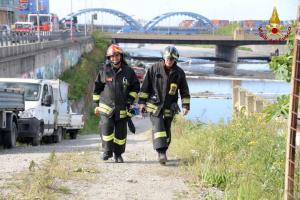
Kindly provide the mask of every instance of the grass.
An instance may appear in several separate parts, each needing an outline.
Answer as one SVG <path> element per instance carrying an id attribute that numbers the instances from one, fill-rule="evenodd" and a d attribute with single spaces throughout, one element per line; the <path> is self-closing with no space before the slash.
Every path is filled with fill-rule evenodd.
<path id="1" fill-rule="evenodd" d="M 98 133 L 99 130 L 98 130 L 100 118 L 98 117 L 94 114 L 94 110 L 92 109 L 91 109 L 87 117 L 88 120 L 86 122 L 84 127 L 81 131 L 81 133 L 85 134 Z"/>
<path id="2" fill-rule="evenodd" d="M 218 35 L 233 35 L 234 30 L 239 27 L 240 27 L 240 25 L 236 23 L 232 23 L 234 24 L 229 24 L 221 27 L 215 31 L 215 34 Z"/>
<path id="3" fill-rule="evenodd" d="M 63 196 L 65 197 L 72 194 L 72 189 L 76 189 L 76 185 L 74 188 L 69 188 L 69 186 L 63 184 L 69 181 L 84 181 L 89 182 L 94 180 L 96 176 L 95 174 L 100 173 L 97 170 L 96 165 L 93 161 L 94 154 L 85 152 L 78 152 L 66 153 L 58 155 L 54 152 L 52 152 L 49 157 L 49 158 L 45 163 L 39 164 L 33 161 L 31 161 L 27 171 L 16 175 L 13 181 L 9 183 L 10 192 L 4 196 L 0 197 L 0 199 L 20 199 L 24 200 L 41 199 L 59 199 Z"/>
<path id="4" fill-rule="evenodd" d="M 237 48 L 239 49 L 237 50 L 250 51 L 252 52 L 253 50 L 252 49 L 248 47 L 241 46 Z"/>
<path id="5" fill-rule="evenodd" d="M 84 129 L 80 132 L 86 133 L 90 132 L 94 133 L 98 131 L 98 118 L 95 117 L 91 110 L 93 109 L 92 102 L 92 97 L 94 82 L 99 69 L 99 65 L 104 62 L 103 61 L 107 45 L 108 45 L 108 41 L 102 36 L 100 32 L 96 32 L 92 35 L 95 41 L 95 48 L 89 53 L 83 54 L 79 61 L 76 65 L 72 66 L 63 73 L 59 78 L 69 84 L 69 99 L 76 101 L 80 101 L 84 98 L 86 112 L 84 113 L 89 113 L 86 120 Z"/>
<path id="6" fill-rule="evenodd" d="M 89 87 L 94 80 L 96 75 L 99 68 L 99 64 L 103 62 L 103 60 L 105 53 L 107 42 L 101 35 L 100 33 L 96 33 L 93 35 L 95 42 L 95 47 L 90 53 L 86 53 L 82 56 L 77 64 L 71 67 L 62 73 L 62 74 L 59 78 L 66 82 L 70 85 L 69 90 L 69 99 L 73 100 L 78 101 L 85 96 L 90 95 L 90 91 Z"/>
<path id="7" fill-rule="evenodd" d="M 235 118 L 228 124 L 221 123 L 204 125 L 199 123 L 194 123 L 177 118 L 173 128 L 174 137 L 171 147 L 171 152 L 178 155 L 182 159 L 183 167 L 190 176 L 192 184 L 202 185 L 210 187 L 217 187 L 224 192 L 225 199 L 282 199 L 283 195 L 285 147 L 285 133 L 288 131 L 284 124 L 275 121 L 265 122 L 261 115 L 249 117 L 243 116 L 239 118 Z"/>

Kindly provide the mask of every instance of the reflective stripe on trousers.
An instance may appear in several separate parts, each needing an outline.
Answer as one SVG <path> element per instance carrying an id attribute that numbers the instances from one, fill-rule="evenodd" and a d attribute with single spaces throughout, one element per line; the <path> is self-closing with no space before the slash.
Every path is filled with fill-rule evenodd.
<path id="1" fill-rule="evenodd" d="M 126 141 L 127 133 L 127 121 L 125 120 L 115 120 L 114 117 L 110 117 L 104 116 L 102 114 L 100 121 L 100 127 L 102 143 L 102 147 L 104 151 L 112 151 L 116 153 L 117 154 L 121 154 L 125 152 Z"/>
<path id="2" fill-rule="evenodd" d="M 152 115 L 150 115 L 150 117 L 152 124 L 152 130 L 153 148 L 156 150 L 162 148 L 168 148 L 169 145 L 171 141 L 171 125 L 173 118 L 174 117 L 164 117 L 163 114 L 159 114 L 157 117 Z"/>

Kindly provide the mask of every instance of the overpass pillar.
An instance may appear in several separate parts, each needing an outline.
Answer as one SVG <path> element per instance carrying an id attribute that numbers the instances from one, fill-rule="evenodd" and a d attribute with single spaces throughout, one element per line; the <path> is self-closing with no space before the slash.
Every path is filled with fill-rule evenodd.
<path id="1" fill-rule="evenodd" d="M 216 57 L 219 58 L 223 59 L 229 62 L 237 62 L 238 60 L 237 52 L 236 47 L 236 46 L 219 45 L 216 45 L 215 52 Z"/>

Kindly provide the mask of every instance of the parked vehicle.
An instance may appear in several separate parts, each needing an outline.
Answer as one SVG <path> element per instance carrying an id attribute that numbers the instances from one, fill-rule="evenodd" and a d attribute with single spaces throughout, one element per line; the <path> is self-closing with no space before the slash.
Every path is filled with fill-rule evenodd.
<path id="1" fill-rule="evenodd" d="M 34 24 L 31 22 L 16 22 L 14 25 L 14 30 L 12 31 L 19 32 L 25 32 L 34 31 L 35 29 Z"/>
<path id="2" fill-rule="evenodd" d="M 38 30 L 38 26 L 37 19 L 39 19 L 39 27 L 40 31 L 52 32 L 56 32 L 59 31 L 59 22 L 58 17 L 57 15 L 53 13 L 43 14 L 34 14 L 32 13 L 27 15 L 28 19 L 27 20 L 28 22 L 32 22 L 34 24 L 35 28 L 35 30 Z"/>
<path id="3" fill-rule="evenodd" d="M 135 72 L 137 77 L 140 82 L 143 82 L 144 78 L 144 76 L 146 72 L 145 68 L 136 66 L 131 66 L 131 67 Z"/>
<path id="4" fill-rule="evenodd" d="M 4 147 L 5 148 L 12 148 L 16 146 L 16 140 L 18 136 L 18 126 L 19 128 L 18 114 L 20 111 L 24 111 L 25 107 L 24 95 L 24 91 L 13 89 L 0 88 L 0 140 Z"/>
<path id="5" fill-rule="evenodd" d="M 0 34 L 5 34 L 9 35 L 11 30 L 9 26 L 9 25 L 4 24 L 0 24 Z"/>
<path id="6" fill-rule="evenodd" d="M 79 114 L 73 114 L 68 101 L 68 84 L 59 80 L 49 80 L 6 78 L 0 78 L 0 87 L 13 88 L 22 88 L 25 92 L 25 110 L 19 114 L 20 119 L 19 122 L 19 137 L 21 140 L 30 138 L 33 145 L 39 145 L 42 139 L 48 142 L 61 142 L 65 133 L 71 133 L 71 138 L 75 138 L 73 132 L 78 132 L 83 126 L 83 116 Z M 75 120 L 77 124 L 72 124 Z"/>

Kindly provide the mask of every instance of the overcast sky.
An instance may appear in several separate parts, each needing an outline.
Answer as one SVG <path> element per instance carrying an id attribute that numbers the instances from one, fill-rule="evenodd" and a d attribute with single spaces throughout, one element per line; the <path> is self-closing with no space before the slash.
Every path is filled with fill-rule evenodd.
<path id="1" fill-rule="evenodd" d="M 299 1 L 297 0 L 222 0 L 146 0 L 73 0 L 50 0 L 50 12 L 57 13 L 60 18 L 65 16 L 73 10 L 73 12 L 84 8 L 108 8 L 120 11 L 137 19 L 141 19 L 150 20 L 159 15 L 164 13 L 178 11 L 188 11 L 197 13 L 211 19 L 243 20 L 248 19 L 268 20 L 271 16 L 273 7 L 276 6 L 278 11 L 280 20 L 286 20 L 295 19 L 297 15 L 297 8 Z"/>

